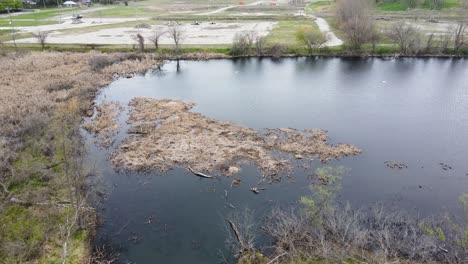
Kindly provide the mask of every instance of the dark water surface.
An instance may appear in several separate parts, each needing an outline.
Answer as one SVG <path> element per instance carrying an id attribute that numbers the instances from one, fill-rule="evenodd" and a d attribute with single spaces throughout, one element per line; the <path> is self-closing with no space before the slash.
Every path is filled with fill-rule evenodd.
<path id="1" fill-rule="evenodd" d="M 350 143 L 363 149 L 363 154 L 330 163 L 326 166 L 342 165 L 352 170 L 343 177 L 339 199 L 358 207 L 366 207 L 380 201 L 392 207 L 422 215 L 432 215 L 446 212 L 457 213 L 457 198 L 468 189 L 468 60 L 420 59 L 383 60 L 379 59 L 312 59 L 300 58 L 274 61 L 269 59 L 221 60 L 198 62 L 168 62 L 160 73 L 115 81 L 99 95 L 97 101 L 117 101 L 126 105 L 134 97 L 141 96 L 159 98 L 180 99 L 198 104 L 193 110 L 215 119 L 230 121 L 260 130 L 266 128 L 288 127 L 300 129 L 319 128 L 328 130 L 332 143 Z M 181 169 L 143 174 L 115 172 L 108 160 L 109 151 L 90 146 L 91 158 L 96 164 L 100 184 L 106 194 L 105 198 L 98 206 L 103 223 L 97 232 L 97 243 L 107 243 L 122 250 L 121 259 L 139 263 L 217 263 L 219 250 L 224 252 L 225 230 L 225 217 L 234 211 L 246 208 L 254 209 L 259 218 L 273 206 L 295 204 L 300 197 L 309 193 L 307 174 L 323 164 L 312 163 L 312 170 L 297 168 L 293 177 L 271 186 L 257 196 L 248 189 L 258 183 L 260 175 L 254 166 L 246 165 L 237 177 L 243 179 L 239 187 L 230 188 L 230 179 L 221 178 L 214 180 L 201 179 Z M 409 169 L 393 170 L 383 165 L 386 160 L 402 162 L 408 165 Z M 450 165 L 454 169 L 444 171 L 440 162 Z M 227 208 L 226 203 L 234 205 L 237 209 Z M 125 112 L 121 119 L 124 124 L 127 117 Z M 125 136 L 125 130 L 117 138 Z"/>

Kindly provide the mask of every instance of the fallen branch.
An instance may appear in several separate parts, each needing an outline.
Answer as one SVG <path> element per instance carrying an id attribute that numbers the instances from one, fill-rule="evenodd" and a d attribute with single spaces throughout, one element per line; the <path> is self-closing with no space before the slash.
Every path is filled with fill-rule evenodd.
<path id="1" fill-rule="evenodd" d="M 278 259 L 288 253 L 286 252 L 283 253 L 277 256 L 267 263 L 268 264 L 272 264 L 273 263 Z"/>
<path id="2" fill-rule="evenodd" d="M 189 171 L 193 173 L 195 175 L 200 177 L 205 178 L 213 179 L 215 177 L 211 176 L 210 176 L 200 172 L 196 172 L 190 167 L 188 167 Z"/>
<path id="3" fill-rule="evenodd" d="M 241 249 L 245 249 L 246 248 L 244 243 L 243 242 L 241 238 L 240 233 L 236 225 L 230 220 L 228 220 L 231 228 L 235 235 L 237 240 L 239 243 L 241 247 Z"/>
<path id="4" fill-rule="evenodd" d="M 6 194 L 6 198 L 9 198 L 12 194 L 5 185 L 1 182 L 0 183 L 0 187 L 1 187 L 3 188 L 3 192 Z"/>
<path id="5" fill-rule="evenodd" d="M 264 188 L 253 187 L 249 189 L 256 194 L 259 194 L 259 191 L 262 190 L 267 190 Z"/>

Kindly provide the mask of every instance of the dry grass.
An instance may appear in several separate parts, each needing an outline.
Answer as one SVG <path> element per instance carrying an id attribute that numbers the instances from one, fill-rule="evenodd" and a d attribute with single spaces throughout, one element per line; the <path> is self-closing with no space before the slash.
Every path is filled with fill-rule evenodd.
<path id="1" fill-rule="evenodd" d="M 348 155 L 354 155 L 360 153 L 359 149 L 353 146 L 345 144 L 334 146 L 328 144 L 328 138 L 325 131 L 319 130 L 311 130 L 299 131 L 292 129 L 272 129 L 265 135 L 255 130 L 237 125 L 233 123 L 220 121 L 208 118 L 200 114 L 189 111 L 195 104 L 172 100 L 161 100 L 145 98 L 135 98 L 129 103 L 133 108 L 128 122 L 134 124 L 129 132 L 143 135 L 129 137 L 123 141 L 118 150 L 113 156 L 113 161 L 116 166 L 127 169 L 140 170 L 155 169 L 166 170 L 174 166 L 190 166 L 197 171 L 212 172 L 219 169 L 225 175 L 233 174 L 227 168 L 232 167 L 243 161 L 253 161 L 265 175 L 275 175 L 281 170 L 291 169 L 290 161 L 276 157 L 273 153 L 279 151 L 300 155 L 306 158 L 319 157 L 322 161 L 326 161 Z"/>
<path id="2" fill-rule="evenodd" d="M 91 100 L 84 100 L 93 98 L 98 88 L 108 84 L 112 81 L 112 73 L 124 74 L 131 72 L 140 72 L 148 69 L 155 65 L 155 59 L 151 56 L 145 56 L 140 60 L 122 58 L 121 54 L 77 53 L 39 53 L 33 52 L 20 55 L 12 53 L 0 60 L 0 71 L 2 75 L 0 82 L 0 88 L 2 92 L 0 96 L 0 123 L 8 125 L 11 133 L 12 125 L 22 127 L 26 117 L 34 113 L 50 113 L 59 105 L 74 97 L 82 98 L 83 110 L 91 109 Z M 95 70 L 88 62 L 97 56 L 105 57 L 113 63 L 99 71 Z"/>
<path id="3" fill-rule="evenodd" d="M 125 109 L 119 103 L 113 102 L 105 103 L 97 107 L 96 108 L 97 114 L 95 118 L 91 121 L 85 124 L 84 123 L 84 128 L 97 136 L 97 144 L 106 147 L 110 147 L 114 141 L 113 138 L 118 131 L 119 131 L 120 125 L 118 121 L 119 114 Z"/>
<path id="4" fill-rule="evenodd" d="M 61 164 L 66 163 L 65 157 L 69 152 L 64 151 L 81 144 L 79 141 L 72 141 L 71 131 L 78 130 L 83 113 L 92 113 L 92 101 L 99 88 L 110 83 L 116 74 L 139 72 L 152 68 L 160 61 L 152 55 L 144 55 L 85 53 L 60 53 L 33 52 L 29 53 L 10 53 L 0 58 L 0 71 L 3 75 L 0 79 L 0 152 L 0 232 L 0 258 L 6 263 L 60 263 L 63 239 L 63 228 L 68 225 L 64 215 L 69 212 L 63 208 L 46 208 L 37 204 L 51 204 L 68 198 L 65 194 L 69 184 L 66 179 L 70 174 Z M 75 230 L 77 235 L 70 239 L 68 261 L 75 263 L 86 254 L 85 244 L 89 242 L 85 233 Z M 104 107 L 99 110 L 99 121 L 94 128 L 101 133 L 115 131 L 113 117 L 106 116 L 113 111 Z M 19 198 L 21 203 L 16 205 L 10 197 Z M 77 160 L 83 158 L 77 153 Z"/>

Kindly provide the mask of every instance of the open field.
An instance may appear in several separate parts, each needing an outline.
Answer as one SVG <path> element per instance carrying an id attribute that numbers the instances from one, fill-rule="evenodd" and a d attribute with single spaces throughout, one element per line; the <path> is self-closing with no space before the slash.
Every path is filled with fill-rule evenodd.
<path id="1" fill-rule="evenodd" d="M 185 48 L 206 46 L 224 48 L 229 47 L 236 35 L 246 32 L 253 32 L 258 36 L 266 36 L 268 45 L 282 44 L 294 50 L 303 48 L 296 38 L 296 33 L 304 26 L 324 33 L 328 40 L 322 45 L 329 47 L 347 45 L 346 34 L 338 24 L 335 14 L 336 4 L 332 1 L 313 1 L 302 5 L 292 5 L 285 1 L 278 1 L 273 5 L 271 1 L 246 1 L 242 3 L 228 0 L 216 1 L 203 0 L 191 1 L 146 0 L 148 1 L 130 2 L 128 6 L 121 4 L 65 9 L 61 8 L 46 9 L 35 12 L 25 12 L 12 16 L 0 15 L 0 41 L 11 46 L 13 38 L 11 34 L 13 28 L 16 32 L 15 43 L 33 45 L 38 43 L 32 34 L 45 31 L 49 32 L 46 42 L 50 45 L 68 45 L 72 44 L 85 45 L 118 45 L 129 47 L 136 46 L 135 35 L 139 33 L 145 38 L 146 44 L 151 46 L 150 38 L 155 30 L 167 30 L 178 21 L 179 27 L 184 33 L 182 44 Z M 435 38 L 443 39 L 445 35 L 452 33 L 458 22 L 466 17 L 458 0 L 446 0 L 439 10 L 421 4 L 410 10 L 402 3 L 379 3 L 375 8 L 373 16 L 376 26 L 383 36 L 377 46 L 393 44 L 385 37 L 385 33 L 400 20 L 417 27 L 422 33 L 422 42 L 426 42 L 429 35 L 434 34 Z M 161 37 L 159 44 L 168 47 L 174 43 L 168 33 Z M 80 23 L 74 23 L 71 15 L 80 13 L 83 17 Z M 139 24 L 145 27 L 136 28 Z M 384 46 L 377 49 L 388 49 Z"/>

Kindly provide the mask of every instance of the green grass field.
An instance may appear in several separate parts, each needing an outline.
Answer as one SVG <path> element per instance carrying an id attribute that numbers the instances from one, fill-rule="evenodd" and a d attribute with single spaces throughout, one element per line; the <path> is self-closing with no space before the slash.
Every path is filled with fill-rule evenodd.
<path id="1" fill-rule="evenodd" d="M 269 35 L 267 36 L 267 40 L 269 44 L 282 44 L 290 46 L 297 46 L 298 44 L 296 37 L 296 33 L 299 28 L 305 26 L 314 28 L 318 30 L 314 21 L 310 20 L 303 20 L 301 21 L 280 21 L 277 25 L 273 27 L 273 29 Z"/>
<path id="2" fill-rule="evenodd" d="M 320 7 L 327 6 L 333 6 L 334 4 L 334 2 L 330 1 L 317 1 L 319 2 L 314 2 L 307 4 L 307 8 L 308 8 L 313 11 L 318 11 L 316 10 Z"/>
<path id="3" fill-rule="evenodd" d="M 408 4 L 404 2 L 398 2 L 390 3 L 392 2 L 388 2 L 384 3 L 381 3 L 376 6 L 377 10 L 382 11 L 404 11 L 408 10 Z M 442 5 L 441 9 L 453 8 L 457 7 L 460 5 L 458 1 L 459 0 L 446 0 Z M 423 3 L 416 6 L 416 9 L 433 9 L 435 8 L 428 3 Z"/>

